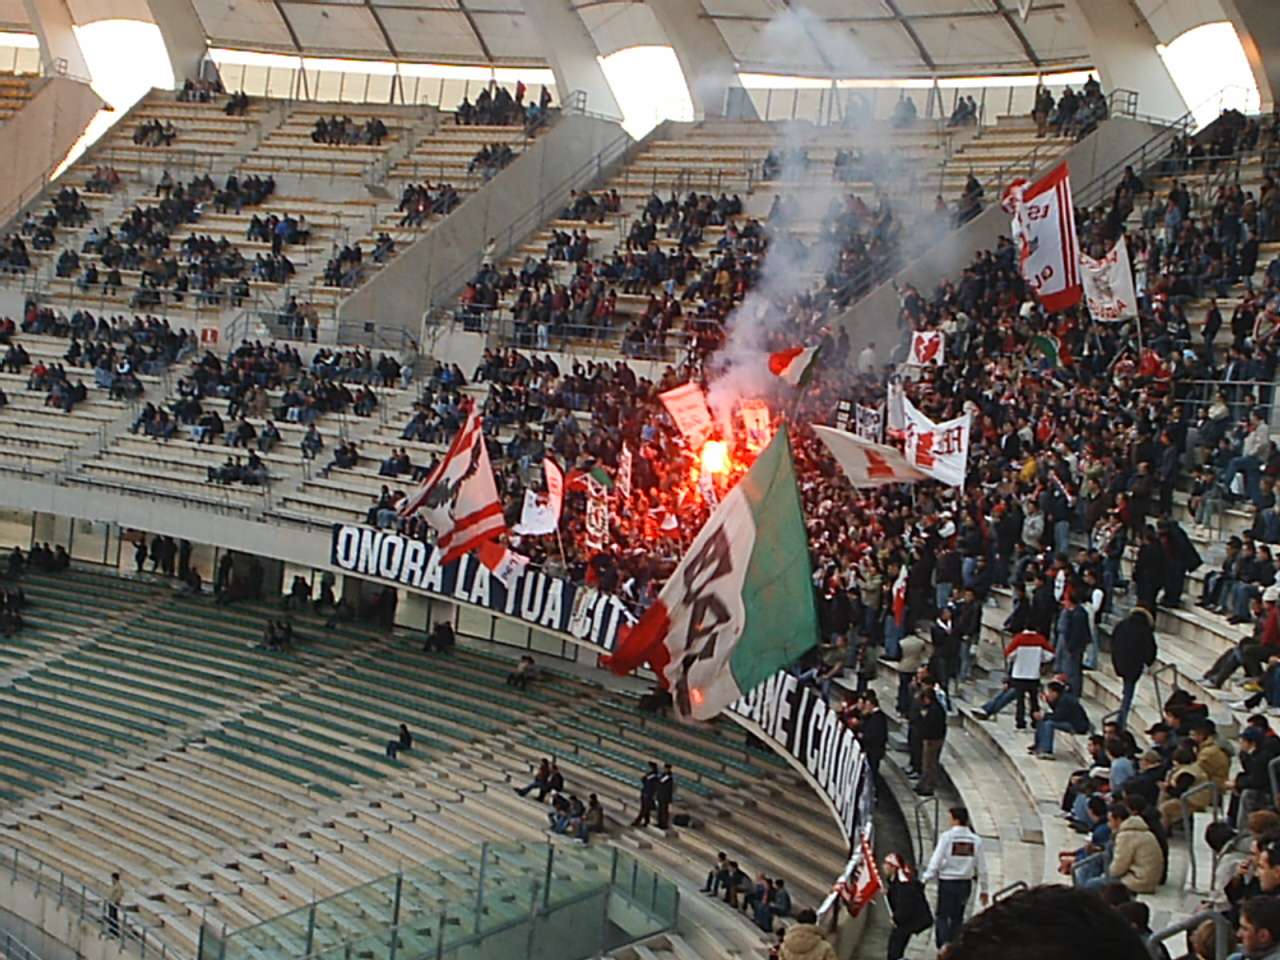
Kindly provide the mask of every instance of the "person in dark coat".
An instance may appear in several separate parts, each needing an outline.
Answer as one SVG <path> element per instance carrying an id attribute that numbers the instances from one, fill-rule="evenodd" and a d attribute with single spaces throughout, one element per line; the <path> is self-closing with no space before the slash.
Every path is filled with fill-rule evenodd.
<path id="1" fill-rule="evenodd" d="M 1163 603 L 1169 607 L 1177 607 L 1181 605 L 1181 598 L 1187 574 L 1195 571 L 1202 563 L 1202 558 L 1181 525 L 1168 517 L 1159 522 L 1159 543 L 1165 559 L 1165 570 Z"/>
<path id="2" fill-rule="evenodd" d="M 914 791 L 921 796 L 932 796 L 940 774 L 939 761 L 947 730 L 946 714 L 931 683 L 927 683 L 920 692 L 921 713 L 919 723 L 919 735 L 921 743 L 921 776 Z"/>
<path id="3" fill-rule="evenodd" d="M 656 804 L 658 825 L 659 829 L 666 830 L 670 825 L 670 807 L 674 797 L 674 777 L 671 763 L 665 763 L 657 782 L 654 796 Z"/>
<path id="4" fill-rule="evenodd" d="M 659 776 L 657 764 L 651 761 L 648 765 L 648 769 L 641 779 L 640 809 L 636 817 L 632 822 L 631 826 L 648 826 L 653 808 L 658 786 Z"/>
<path id="5" fill-rule="evenodd" d="M 1133 570 L 1133 577 L 1137 601 L 1151 610 L 1156 610 L 1156 599 L 1166 580 L 1166 566 L 1164 554 L 1154 529 L 1146 526 L 1143 533 L 1142 543 Z"/>
<path id="6" fill-rule="evenodd" d="M 1123 686 L 1122 699 L 1117 719 L 1120 728 L 1125 729 L 1136 689 L 1144 671 L 1154 663 L 1157 653 L 1154 632 L 1154 616 L 1150 609 L 1140 603 L 1131 612 L 1113 631 L 1111 655 L 1115 674 L 1122 679 Z"/>
<path id="7" fill-rule="evenodd" d="M 887 715 L 880 709 L 877 694 L 872 690 L 867 690 L 862 697 L 862 716 L 859 723 L 861 745 L 873 775 L 877 776 L 880 763 L 886 752 L 889 732 Z"/>
<path id="8" fill-rule="evenodd" d="M 1047 637 L 1053 636 L 1058 613 L 1058 604 L 1051 584 L 1041 571 L 1035 575 L 1035 587 L 1032 594 L 1028 628 Z"/>
<path id="9" fill-rule="evenodd" d="M 885 890 L 893 921 L 893 928 L 890 933 L 887 956 L 889 960 L 902 960 L 911 937 L 932 928 L 934 920 L 923 885 L 902 857 L 894 852 L 884 858 L 882 872 L 885 879 Z"/>

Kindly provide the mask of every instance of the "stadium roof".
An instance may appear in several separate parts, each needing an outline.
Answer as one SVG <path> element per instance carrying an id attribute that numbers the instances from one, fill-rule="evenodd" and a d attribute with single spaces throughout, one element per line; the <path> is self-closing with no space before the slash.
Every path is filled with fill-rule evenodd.
<path id="1" fill-rule="evenodd" d="M 1021 9 L 1029 0 L 701 0 L 700 17 L 715 24 L 742 71 L 850 77 L 953 75 L 1045 71 L 1084 66 L 1091 62 L 1085 32 L 1073 23 L 1072 0 L 1030 0 L 1025 17 Z M 547 58 L 522 0 L 192 0 L 211 45 L 259 51 L 426 62 L 508 65 L 543 65 Z M 569 0 L 588 27 L 601 55 L 640 44 L 666 44 L 670 42 L 645 0 Z M 1219 0 L 1116 0 L 1117 15 L 1146 17 L 1158 41 L 1167 42 L 1188 28 L 1225 17 Z M 66 0 L 76 23 L 119 17 L 151 20 L 147 0 Z M 23 0 L 0 0 L 0 24 L 11 29 L 28 28 Z"/>

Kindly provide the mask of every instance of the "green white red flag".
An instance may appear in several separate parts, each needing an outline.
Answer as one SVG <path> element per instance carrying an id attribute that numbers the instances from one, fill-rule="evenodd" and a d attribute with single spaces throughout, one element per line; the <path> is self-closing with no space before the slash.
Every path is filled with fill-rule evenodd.
<path id="1" fill-rule="evenodd" d="M 647 662 L 672 694 L 678 717 L 685 721 L 709 719 L 817 644 L 818 628 L 807 541 L 787 430 L 781 429 L 708 519 L 657 600 L 633 627 L 621 631 L 618 647 L 604 663 L 616 673 L 625 674 Z"/>
<path id="2" fill-rule="evenodd" d="M 795 347 L 773 353 L 768 357 L 768 367 L 772 373 L 794 386 L 807 382 L 813 362 L 820 347 L 812 347 Z"/>

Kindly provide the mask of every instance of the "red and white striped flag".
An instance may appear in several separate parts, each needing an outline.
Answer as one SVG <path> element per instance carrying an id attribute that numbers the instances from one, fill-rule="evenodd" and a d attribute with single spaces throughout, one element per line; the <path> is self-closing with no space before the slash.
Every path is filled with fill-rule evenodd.
<path id="1" fill-rule="evenodd" d="M 1003 204 L 1012 214 L 1012 233 L 1018 248 L 1021 274 L 1047 311 L 1061 311 L 1081 301 L 1083 289 L 1079 274 L 1079 250 L 1067 163 L 1063 161 L 1041 179 L 1031 184 L 1015 181 L 1006 188 Z"/>
<path id="2" fill-rule="evenodd" d="M 427 521 L 438 534 L 437 545 L 444 554 L 440 563 L 446 564 L 507 532 L 502 504 L 499 498 L 483 435 L 483 420 L 472 406 L 462 429 L 455 437 L 446 455 L 412 496 L 406 499 L 399 512 L 401 516 L 407 517 L 421 510 Z"/>

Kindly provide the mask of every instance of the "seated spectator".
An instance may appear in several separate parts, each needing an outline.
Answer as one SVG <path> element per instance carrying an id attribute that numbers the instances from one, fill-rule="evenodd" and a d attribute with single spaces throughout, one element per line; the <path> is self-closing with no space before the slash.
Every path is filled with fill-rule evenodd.
<path id="1" fill-rule="evenodd" d="M 522 655 L 516 667 L 506 676 L 506 684 L 521 690 L 527 689 L 529 682 L 538 678 L 538 667 L 532 656 Z"/>

